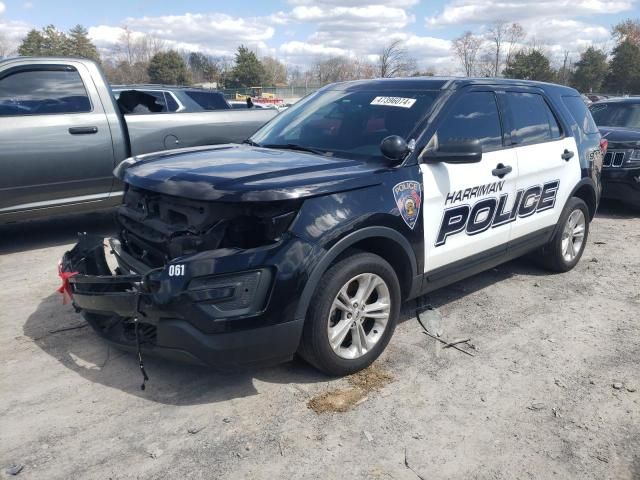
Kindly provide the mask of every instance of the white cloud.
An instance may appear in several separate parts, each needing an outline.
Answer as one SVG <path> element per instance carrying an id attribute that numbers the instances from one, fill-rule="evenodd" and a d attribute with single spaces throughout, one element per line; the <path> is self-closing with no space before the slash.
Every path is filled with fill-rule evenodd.
<path id="1" fill-rule="evenodd" d="M 28 10 L 33 9 L 34 6 L 32 2 L 28 1 L 23 3 L 23 8 Z"/>
<path id="2" fill-rule="evenodd" d="M 6 9 L 6 7 L 4 3 L 2 2 L 0 2 L 0 15 L 3 14 Z"/>
<path id="3" fill-rule="evenodd" d="M 326 46 L 321 44 L 298 41 L 291 41 L 282 44 L 279 48 L 281 54 L 287 57 L 313 57 L 346 56 L 350 56 L 352 52 L 341 48 Z"/>
<path id="4" fill-rule="evenodd" d="M 497 20 L 520 21 L 536 18 L 555 18 L 559 16 L 559 12 L 567 12 L 570 17 L 601 14 L 613 14 L 629 11 L 634 8 L 634 0 L 480 0 L 454 0 L 447 4 L 442 12 L 434 16 L 426 18 L 426 24 L 431 27 L 438 26 L 469 24 L 480 24 Z"/>
<path id="5" fill-rule="evenodd" d="M 240 18 L 218 13 L 208 14 L 198 14 L 186 13 L 182 15 L 130 18 L 125 19 L 121 24 L 127 26 L 136 37 L 146 34 L 162 39 L 172 48 L 201 51 L 215 55 L 231 55 L 242 44 L 260 51 L 269 49 L 265 42 L 273 37 L 275 30 L 269 23 L 260 18 Z M 89 28 L 89 34 L 99 48 L 107 49 L 115 45 L 124 32 L 123 28 L 106 25 L 101 25 Z"/>
<path id="6" fill-rule="evenodd" d="M 360 6 L 381 5 L 393 7 L 410 7 L 419 3 L 419 0 L 289 0 L 288 3 L 292 5 L 312 5 L 324 7 L 348 6 L 355 7 Z"/>

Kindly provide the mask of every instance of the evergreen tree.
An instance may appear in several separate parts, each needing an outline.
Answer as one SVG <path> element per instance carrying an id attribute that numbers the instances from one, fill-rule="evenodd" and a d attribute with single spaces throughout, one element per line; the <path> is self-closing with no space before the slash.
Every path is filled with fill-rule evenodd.
<path id="1" fill-rule="evenodd" d="M 504 77 L 520 79 L 544 81 L 552 81 L 554 78 L 554 73 L 551 68 L 549 59 L 539 50 L 534 48 L 528 52 L 522 51 L 518 52 L 507 64 L 503 72 Z"/>
<path id="2" fill-rule="evenodd" d="M 68 56 L 70 53 L 69 39 L 64 32 L 60 31 L 53 25 L 49 25 L 43 28 L 42 33 L 43 40 L 42 45 L 42 52 L 38 55 L 49 56 Z"/>
<path id="3" fill-rule="evenodd" d="M 28 32 L 28 33 L 20 45 L 18 49 L 18 54 L 22 56 L 37 56 L 42 54 L 44 40 L 43 36 L 39 30 L 33 29 Z"/>
<path id="4" fill-rule="evenodd" d="M 88 37 L 88 31 L 81 25 L 77 25 L 69 31 L 68 41 L 69 51 L 69 55 L 90 59 L 99 62 L 100 58 L 99 54 L 95 46 Z"/>
<path id="5" fill-rule="evenodd" d="M 581 92 L 596 92 L 600 91 L 606 77 L 608 68 L 606 53 L 593 47 L 589 47 L 586 51 L 582 53 L 580 59 L 576 64 L 576 69 L 572 78 L 572 85 Z"/>
<path id="6" fill-rule="evenodd" d="M 148 73 L 151 82 L 165 84 L 174 84 L 178 85 L 189 84 L 191 80 L 187 67 L 181 55 L 176 50 L 171 50 L 164 52 L 160 52 L 154 55 L 149 62 Z"/>
<path id="7" fill-rule="evenodd" d="M 636 45 L 632 39 L 628 38 L 618 44 L 613 51 L 613 55 L 609 64 L 609 72 L 606 78 L 605 83 L 606 89 L 613 93 L 628 93 L 635 94 L 640 93 L 640 46 Z"/>
<path id="8" fill-rule="evenodd" d="M 259 86 L 263 83 L 265 75 L 264 67 L 257 57 L 255 53 L 251 51 L 246 47 L 241 45 L 235 55 L 235 65 L 232 69 L 228 84 L 232 87 L 244 87 Z"/>

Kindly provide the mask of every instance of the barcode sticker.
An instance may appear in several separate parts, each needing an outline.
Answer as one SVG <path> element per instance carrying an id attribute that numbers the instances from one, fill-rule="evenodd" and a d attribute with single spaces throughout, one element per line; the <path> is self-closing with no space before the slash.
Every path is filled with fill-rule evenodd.
<path id="1" fill-rule="evenodd" d="M 408 108 L 412 107 L 417 100 L 413 98 L 393 97 L 379 96 L 372 99 L 371 105 L 391 106 L 395 107 Z"/>

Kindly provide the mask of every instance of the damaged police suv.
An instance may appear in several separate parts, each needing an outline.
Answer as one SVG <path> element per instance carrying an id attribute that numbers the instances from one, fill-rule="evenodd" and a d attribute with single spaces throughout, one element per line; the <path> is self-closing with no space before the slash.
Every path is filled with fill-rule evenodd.
<path id="1" fill-rule="evenodd" d="M 386 347 L 396 329 L 401 303 L 529 252 L 551 271 L 564 272 L 574 267 L 583 253 L 591 221 L 599 203 L 603 147 L 599 133 L 584 129 L 592 118 L 575 90 L 551 84 L 495 79 L 410 78 L 359 81 L 330 85 L 307 97 L 266 124 L 244 144 L 176 150 L 130 158 L 114 171 L 125 184 L 125 198 L 117 213 L 119 233 L 115 239 L 82 234 L 79 243 L 60 262 L 63 290 L 71 295 L 73 303 L 100 336 L 122 348 L 225 369 L 285 361 L 296 353 L 331 376 L 349 374 L 370 365 Z"/>

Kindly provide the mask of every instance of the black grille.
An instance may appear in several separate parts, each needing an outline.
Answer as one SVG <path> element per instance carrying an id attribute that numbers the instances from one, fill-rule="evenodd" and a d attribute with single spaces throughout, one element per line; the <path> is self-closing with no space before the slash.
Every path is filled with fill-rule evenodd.
<path id="1" fill-rule="evenodd" d="M 621 167 L 625 161 L 626 151 L 610 150 L 605 155 L 603 162 L 603 167 Z"/>
<path id="2" fill-rule="evenodd" d="M 241 202 L 237 203 L 225 202 L 206 202 L 160 194 L 146 190 L 129 187 L 125 194 L 123 203 L 118 210 L 118 219 L 121 229 L 121 242 L 124 249 L 130 254 L 152 268 L 161 267 L 174 258 L 199 252 L 221 248 L 252 248 L 277 241 L 280 234 L 292 220 L 299 206 L 300 200 L 262 203 Z"/>
<path id="3" fill-rule="evenodd" d="M 224 235 L 226 226 L 225 218 L 234 215 L 234 210 L 224 205 L 169 196 L 143 190 L 130 188 L 125 195 L 124 202 L 119 208 L 118 217 L 123 245 L 129 253 L 151 267 L 159 267 L 165 265 L 168 260 L 180 256 L 218 247 Z"/>

